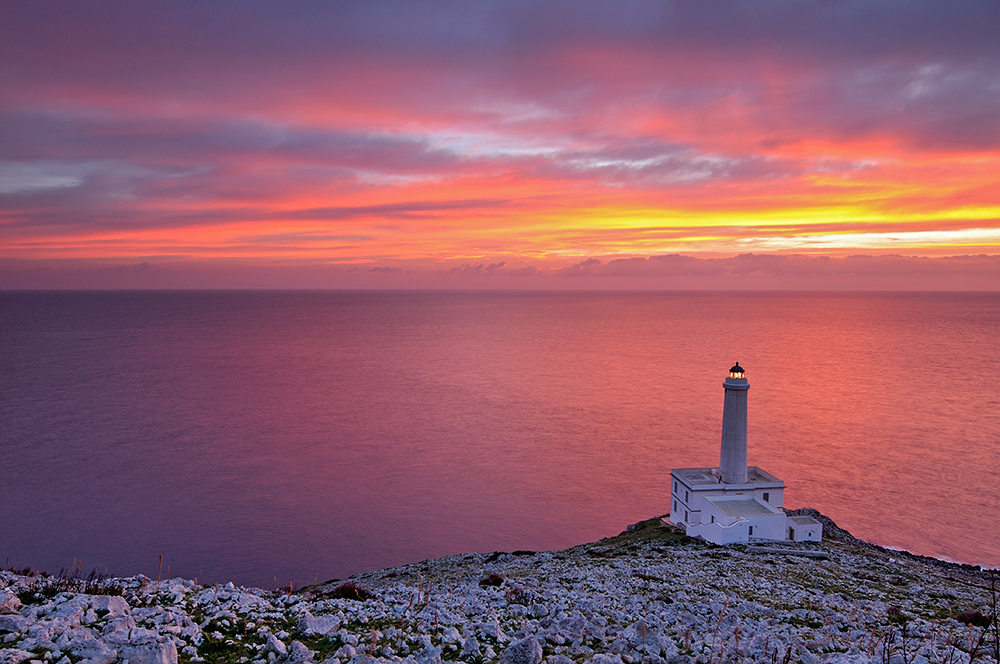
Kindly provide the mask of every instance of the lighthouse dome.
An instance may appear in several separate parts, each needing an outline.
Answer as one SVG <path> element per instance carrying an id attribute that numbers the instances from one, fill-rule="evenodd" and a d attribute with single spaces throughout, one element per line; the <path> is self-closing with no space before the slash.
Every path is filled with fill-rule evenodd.
<path id="1" fill-rule="evenodd" d="M 730 370 L 728 376 L 728 380 L 738 381 L 738 382 L 742 383 L 746 380 L 744 368 L 740 366 L 738 362 Z"/>

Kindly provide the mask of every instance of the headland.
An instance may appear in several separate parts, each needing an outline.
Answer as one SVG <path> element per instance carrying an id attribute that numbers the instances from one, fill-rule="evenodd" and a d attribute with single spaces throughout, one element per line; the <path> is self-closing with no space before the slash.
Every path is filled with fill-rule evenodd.
<path id="1" fill-rule="evenodd" d="M 473 664 L 888 664 L 996 664 L 998 657 L 996 610 L 1000 582 L 996 572 L 885 549 L 857 539 L 814 510 L 793 511 L 823 522 L 823 542 L 756 542 L 718 546 L 689 536 L 659 517 L 635 524 L 619 535 L 561 551 L 521 551 L 454 555 L 281 592 L 224 585 L 204 586 L 185 579 L 153 580 L 144 576 L 90 580 L 0 571 L 0 664 L 166 664 L 193 662 L 302 664 L 440 664 L 451 661 Z"/>

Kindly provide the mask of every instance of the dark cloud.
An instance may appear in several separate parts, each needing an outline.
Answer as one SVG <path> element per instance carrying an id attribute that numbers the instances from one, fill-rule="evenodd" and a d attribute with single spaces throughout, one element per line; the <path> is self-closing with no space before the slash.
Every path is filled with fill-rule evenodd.
<path id="1" fill-rule="evenodd" d="M 459 199 L 455 200 L 425 201 L 409 201 L 389 204 L 361 206 L 313 208 L 271 214 L 272 218 L 330 220 L 373 217 L 381 219 L 409 219 L 433 217 L 437 212 L 459 210 L 478 210 L 487 209 L 492 210 L 513 205 L 513 201 L 501 199 Z"/>
<path id="2" fill-rule="evenodd" d="M 83 108 L 79 113 L 46 110 L 6 112 L 0 115 L 0 142 L 5 160 L 129 160 L 155 164 L 215 164 L 248 160 L 252 164 L 266 159 L 269 165 L 318 165 L 343 168 L 345 172 L 360 169 L 401 173 L 453 166 L 458 158 L 431 147 L 422 139 L 395 134 L 337 130 L 236 118 L 194 116 L 181 118 L 147 117 L 121 117 L 106 113 L 89 113 Z"/>
<path id="3" fill-rule="evenodd" d="M 179 107 L 206 105 L 248 113 L 283 103 L 339 103 L 355 97 L 446 113 L 475 113 L 469 102 L 502 99 L 537 103 L 577 117 L 628 104 L 653 103 L 667 109 L 705 106 L 727 100 L 782 122 L 868 133 L 893 129 L 925 143 L 996 144 L 1000 73 L 1000 5 L 993 0 L 946 2 L 939 0 L 838 0 L 826 3 L 809 0 L 636 0 L 629 2 L 453 2 L 317 2 L 91 3 L 70 5 L 54 2 L 5 3 L 0 10 L 0 82 L 6 103 L 18 106 L 69 95 L 98 108 L 121 92 L 180 101 Z M 322 137 L 303 137 L 305 145 L 273 134 L 268 136 L 290 150 L 330 149 Z M 252 143 L 270 134 L 259 127 L 250 127 L 246 138 Z"/>
<path id="4" fill-rule="evenodd" d="M 671 280 L 683 279 L 693 284 L 721 285 L 727 283 L 732 288 L 815 288 L 818 284 L 825 288 L 892 288 L 917 290 L 946 284 L 952 288 L 968 288 L 978 280 L 981 288 L 994 289 L 1000 286 L 1000 256 L 975 255 L 938 258 L 896 255 L 855 255 L 838 257 L 826 256 L 760 254 L 748 253 L 726 258 L 699 258 L 677 254 L 612 259 L 606 262 L 592 258 L 560 270 L 560 274 L 569 277 L 588 277 L 594 279 L 620 279 L 641 278 L 653 283 L 669 284 Z"/>
<path id="5" fill-rule="evenodd" d="M 497 51 L 525 50 L 536 54 L 555 45 L 635 44 L 644 47 L 688 50 L 698 47 L 744 54 L 757 51 L 800 56 L 811 53 L 863 60 L 884 55 L 971 59 L 996 56 L 995 39 L 1000 21 L 1000 8 L 991 0 L 944 2 L 940 0 L 833 0 L 825 3 L 812 0 L 665 0 L 627 0 L 612 4 L 595 0 L 562 0 L 540 3 L 516 0 L 468 3 L 460 1 L 313 2 L 281 3 L 242 1 L 187 3 L 133 3 L 122 1 L 70 5 L 52 0 L 45 2 L 5 3 L 0 17 L 8 54 L 22 54 L 8 60 L 26 66 L 30 54 L 45 55 L 36 66 L 73 73 L 98 63 L 111 67 L 106 73 L 196 67 L 206 59 L 254 64 L 262 74 L 274 73 L 268 62 L 287 63 L 307 58 L 365 52 L 414 57 L 422 54 L 495 56 Z M 58 57 L 74 52 L 75 59 Z"/>
<path id="6" fill-rule="evenodd" d="M 715 259 L 675 255 L 601 260 L 592 258 L 556 271 L 522 263 L 510 267 L 504 260 L 492 263 L 467 263 L 443 270 L 426 265 L 385 265 L 364 267 L 295 261 L 285 264 L 236 261 L 220 262 L 179 260 L 166 257 L 134 263 L 109 264 L 91 261 L 51 261 L 41 267 L 29 261 L 0 261 L 0 289 L 84 288 L 466 288 L 702 290 L 937 290 L 1000 291 L 1000 256 L 975 255 L 932 258 L 899 255 L 827 257 L 823 256 L 742 254 L 731 258 Z"/>

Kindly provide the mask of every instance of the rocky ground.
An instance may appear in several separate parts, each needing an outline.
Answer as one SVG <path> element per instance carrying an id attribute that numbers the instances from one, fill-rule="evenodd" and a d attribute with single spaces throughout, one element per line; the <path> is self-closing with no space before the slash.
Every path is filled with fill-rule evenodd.
<path id="1" fill-rule="evenodd" d="M 619 536 L 562 551 L 456 555 L 281 593 L 228 585 L 202 586 L 181 578 L 155 582 L 145 576 L 91 581 L 0 571 L 0 664 L 111 664 L 171 664 L 175 662 L 377 664 L 440 664 L 444 661 L 490 664 L 719 664 L 750 662 L 773 664 L 999 664 L 993 572 L 887 550 L 856 540 L 814 511 L 806 511 L 824 522 L 824 543 L 807 545 L 764 543 L 719 547 L 689 538 L 657 519 L 637 524 Z"/>

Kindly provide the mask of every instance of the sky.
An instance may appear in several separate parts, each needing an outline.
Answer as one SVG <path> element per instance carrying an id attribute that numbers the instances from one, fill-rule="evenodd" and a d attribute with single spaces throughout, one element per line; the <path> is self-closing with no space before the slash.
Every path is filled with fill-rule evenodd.
<path id="1" fill-rule="evenodd" d="M 12 1 L 0 3 L 0 288 L 630 288 L 1000 290 L 1000 4 L 993 0 L 733 0 L 499 1 L 88 2 Z"/>

